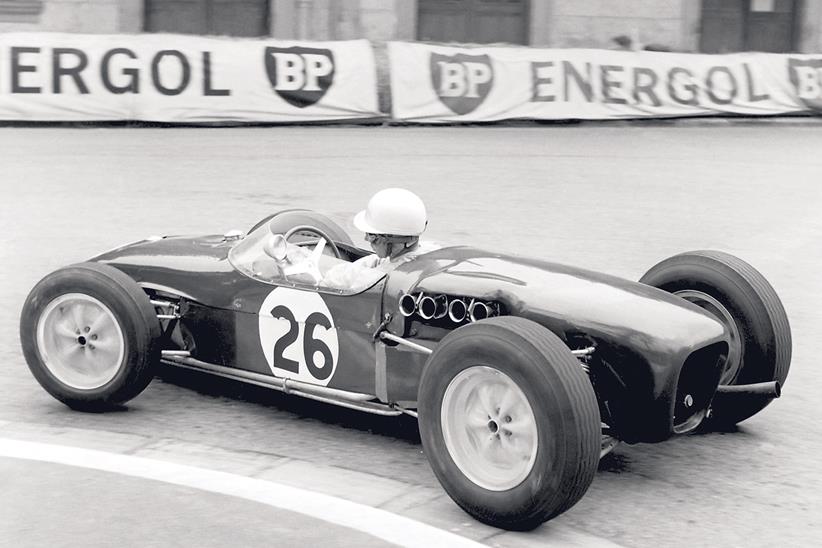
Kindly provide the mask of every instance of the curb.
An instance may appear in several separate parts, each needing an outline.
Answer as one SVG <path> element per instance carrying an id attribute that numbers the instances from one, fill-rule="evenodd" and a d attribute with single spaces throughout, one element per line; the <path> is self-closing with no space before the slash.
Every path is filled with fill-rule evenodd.
<path id="1" fill-rule="evenodd" d="M 527 548 L 552 544 L 572 547 L 619 548 L 617 544 L 557 523 L 549 523 L 530 533 L 519 533 L 500 530 L 475 521 L 457 507 L 441 489 L 410 484 L 383 477 L 333 466 L 321 465 L 272 454 L 230 449 L 163 438 L 152 438 L 131 434 L 68 428 L 59 428 L 38 424 L 0 421 L 0 437 L 10 440 L 62 446 L 69 450 L 81 451 L 86 450 L 165 463 L 171 466 L 195 467 L 215 474 L 229 474 L 320 494 L 384 511 L 493 547 Z"/>
<path id="2" fill-rule="evenodd" d="M 58 128 L 81 129 L 112 128 L 135 129 L 157 128 L 172 129 L 179 128 L 184 129 L 269 128 L 291 127 L 334 128 L 494 128 L 613 127 L 647 127 L 682 126 L 686 127 L 739 126 L 822 126 L 822 116 L 810 115 L 729 116 L 696 116 L 661 118 L 635 118 L 600 120 L 570 119 L 544 120 L 522 119 L 482 122 L 449 122 L 435 123 L 409 122 L 379 118 L 365 119 L 356 121 L 290 122 L 223 122 L 179 123 L 129 121 L 57 122 L 0 121 L 0 129 L 17 128 Z"/>

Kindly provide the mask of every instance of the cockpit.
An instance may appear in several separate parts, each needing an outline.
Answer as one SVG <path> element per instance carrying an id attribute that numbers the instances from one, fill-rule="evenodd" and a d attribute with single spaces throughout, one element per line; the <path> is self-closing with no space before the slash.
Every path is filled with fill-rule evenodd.
<path id="1" fill-rule="evenodd" d="M 386 272 L 379 269 L 369 268 L 357 269 L 342 277 L 336 274 L 342 271 L 351 271 L 351 263 L 371 252 L 334 240 L 317 227 L 306 225 L 295 226 L 285 233 L 274 233 L 266 222 L 253 230 L 230 251 L 228 259 L 236 269 L 248 276 L 268 284 L 308 288 L 338 294 L 356 294 L 370 288 L 386 276 Z"/>

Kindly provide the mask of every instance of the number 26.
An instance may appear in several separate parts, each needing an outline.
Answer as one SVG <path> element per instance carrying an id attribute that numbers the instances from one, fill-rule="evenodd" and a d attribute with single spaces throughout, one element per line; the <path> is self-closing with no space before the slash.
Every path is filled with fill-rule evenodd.
<path id="1" fill-rule="evenodd" d="M 311 376 L 318 380 L 324 380 L 328 378 L 333 370 L 333 357 L 330 349 L 322 340 L 314 338 L 315 327 L 320 326 L 330 330 L 332 326 L 330 319 L 320 312 L 313 312 L 305 319 L 305 330 L 303 340 L 303 349 L 305 362 Z M 284 353 L 287 348 L 297 341 L 299 334 L 299 325 L 290 309 L 282 305 L 278 305 L 271 310 L 272 317 L 283 319 L 289 322 L 290 328 L 274 345 L 273 363 L 274 367 L 286 370 L 295 373 L 299 373 L 299 362 L 284 357 Z M 323 358 L 321 366 L 315 365 L 314 358 L 317 352 L 321 353 Z"/>

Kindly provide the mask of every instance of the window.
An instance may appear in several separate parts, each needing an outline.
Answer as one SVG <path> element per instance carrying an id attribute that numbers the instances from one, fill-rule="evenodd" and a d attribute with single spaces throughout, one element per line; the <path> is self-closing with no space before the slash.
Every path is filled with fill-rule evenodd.
<path id="1" fill-rule="evenodd" d="M 527 0 L 418 0 L 418 39 L 425 41 L 480 43 L 498 43 L 527 44 L 529 3 Z"/>
<path id="2" fill-rule="evenodd" d="M 162 32 L 192 34 L 242 36 L 248 37 L 268 35 L 269 12 L 268 7 L 269 0 L 145 0 L 145 30 L 149 32 Z"/>
<path id="3" fill-rule="evenodd" d="M 702 0 L 702 14 L 700 51 L 706 53 L 722 53 L 743 51 L 788 52 L 795 50 L 796 30 L 797 0 Z"/>
<path id="4" fill-rule="evenodd" d="M 36 23 L 43 9 L 43 0 L 0 0 L 0 22 L 19 23 Z"/>

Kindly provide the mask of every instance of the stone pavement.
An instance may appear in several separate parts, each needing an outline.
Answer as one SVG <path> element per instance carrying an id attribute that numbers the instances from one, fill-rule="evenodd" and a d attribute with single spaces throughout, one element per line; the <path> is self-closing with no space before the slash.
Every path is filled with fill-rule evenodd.
<path id="1" fill-rule="evenodd" d="M 430 239 L 543 258 L 634 279 L 664 257 L 691 249 L 722 249 L 749 261 L 767 277 L 784 302 L 793 329 L 793 366 L 781 399 L 733 432 L 690 435 L 654 445 L 622 445 L 604 460 L 587 495 L 569 511 L 526 536 L 554 541 L 562 527 L 638 548 L 740 546 L 816 546 L 821 535 L 822 475 L 818 470 L 822 433 L 818 402 L 822 381 L 817 365 L 822 303 L 822 214 L 822 134 L 816 126 L 822 119 L 754 120 L 693 119 L 679 121 L 501 127 L 272 127 L 207 129 L 192 128 L 0 127 L 0 351 L 1 421 L 49 426 L 40 441 L 110 450 L 179 448 L 184 458 L 202 451 L 205 466 L 246 466 L 277 473 L 268 463 L 308 464 L 343 479 L 369 477 L 377 485 L 414 486 L 406 491 L 389 491 L 385 508 L 415 513 L 425 499 L 436 514 L 430 522 L 489 543 L 498 540 L 454 506 L 431 473 L 412 417 L 381 418 L 226 382 L 206 384 L 198 377 L 180 375 L 156 380 L 121 413 L 76 414 L 46 394 L 27 370 L 18 339 L 20 309 L 29 289 L 47 272 L 149 234 L 220 233 L 233 228 L 247 229 L 264 216 L 281 209 L 305 207 L 325 212 L 353 232 L 351 217 L 374 191 L 389 185 L 411 188 L 425 200 L 431 220 L 426 234 Z"/>
<path id="2" fill-rule="evenodd" d="M 5 509 L 0 520 L 0 539 L 7 539 L 9 546 L 189 546 L 260 546 L 323 545 L 376 547 L 385 545 L 471 547 L 486 545 L 496 547 L 562 546 L 617 547 L 613 543 L 561 526 L 551 527 L 548 537 L 502 531 L 473 521 L 439 491 L 367 474 L 290 459 L 166 440 L 152 441 L 136 436 L 8 422 L 0 423 L 0 477 L 6 478 L 3 482 Z"/>

